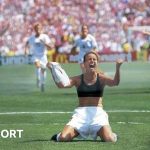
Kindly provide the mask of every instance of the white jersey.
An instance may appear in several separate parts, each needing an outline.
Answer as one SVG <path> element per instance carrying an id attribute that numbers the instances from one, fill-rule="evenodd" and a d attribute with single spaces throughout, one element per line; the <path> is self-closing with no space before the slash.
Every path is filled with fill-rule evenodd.
<path id="1" fill-rule="evenodd" d="M 88 34 L 86 38 L 81 38 L 81 37 L 75 41 L 75 48 L 76 46 L 78 50 L 79 48 L 79 58 L 78 59 L 79 63 L 82 63 L 83 62 L 83 58 L 85 54 L 95 48 L 98 49 L 97 43 L 94 37 L 90 34 Z"/>
<path id="2" fill-rule="evenodd" d="M 41 36 L 37 37 L 34 35 L 29 38 L 28 41 L 27 41 L 30 47 L 30 49 L 33 55 L 39 57 L 41 57 L 47 54 L 47 47 L 40 41 L 45 41 L 43 42 L 48 44 L 52 42 L 51 41 L 49 37 L 45 34 L 41 34 L 39 35 Z"/>

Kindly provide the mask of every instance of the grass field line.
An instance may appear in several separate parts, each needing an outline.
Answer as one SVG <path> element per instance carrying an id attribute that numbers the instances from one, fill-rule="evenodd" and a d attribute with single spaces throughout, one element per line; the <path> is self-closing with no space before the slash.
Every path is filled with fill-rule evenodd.
<path id="1" fill-rule="evenodd" d="M 12 124 L 8 123 L 0 123 L 0 126 L 5 125 L 12 125 L 10 126 L 15 125 L 25 125 L 27 126 L 30 125 L 28 126 L 33 125 L 39 126 L 44 125 L 56 125 L 54 126 L 61 125 L 65 125 L 66 123 L 67 122 L 62 123 L 64 122 L 58 123 L 59 122 L 55 122 L 53 123 L 10 123 Z M 129 124 L 138 125 L 145 124 L 142 122 L 124 122 L 116 121 L 118 122 L 114 122 L 112 123 L 123 124 L 121 125 L 125 124 Z"/>
<path id="2" fill-rule="evenodd" d="M 66 111 L 48 111 L 44 112 L 0 112 L 0 115 L 12 115 L 27 114 L 71 114 L 74 112 Z M 110 113 L 108 112 L 113 113 L 150 113 L 150 110 L 109 110 L 107 111 L 106 109 L 106 112 Z"/>

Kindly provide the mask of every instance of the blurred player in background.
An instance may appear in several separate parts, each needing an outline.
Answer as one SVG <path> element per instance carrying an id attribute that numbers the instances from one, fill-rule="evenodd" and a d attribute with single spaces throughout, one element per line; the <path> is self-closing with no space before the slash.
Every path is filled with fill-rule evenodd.
<path id="1" fill-rule="evenodd" d="M 148 39 L 148 47 L 147 48 L 150 53 L 150 30 L 146 30 L 146 29 L 141 32 L 146 35 L 147 35 Z"/>
<path id="2" fill-rule="evenodd" d="M 86 25 L 82 25 L 81 32 L 81 33 L 80 37 L 76 40 L 75 41 L 74 47 L 75 47 L 77 51 L 79 51 L 78 59 L 78 63 L 79 63 L 82 70 L 82 72 L 86 71 L 84 69 L 83 58 L 86 53 L 92 50 L 96 50 L 94 51 L 98 50 L 98 46 L 95 38 L 90 34 L 89 35 L 88 26 Z"/>
<path id="3" fill-rule="evenodd" d="M 119 58 L 116 62 L 116 70 L 114 78 L 111 78 L 98 71 L 98 63 L 99 59 L 97 54 L 95 51 L 91 51 L 87 53 L 86 53 L 83 59 L 85 70 L 85 72 L 81 75 L 76 76 L 72 77 L 69 78 L 65 72 L 59 65 L 58 63 L 49 63 L 48 66 L 51 70 L 52 75 L 54 80 L 56 84 L 59 88 L 70 88 L 74 86 L 76 87 L 77 92 L 79 101 L 79 105 L 78 106 L 75 110 L 71 120 L 66 124 L 63 130 L 58 134 L 54 134 L 56 135 L 52 136 L 51 140 L 64 142 L 68 141 L 72 141 L 75 137 L 82 137 L 83 139 L 87 139 L 90 135 L 95 141 L 98 135 L 102 140 L 102 141 L 109 142 L 116 142 L 117 140 L 117 136 L 116 134 L 112 132 L 109 122 L 108 118 L 108 114 L 103 110 L 102 100 L 104 88 L 106 85 L 109 86 L 116 86 L 119 84 L 120 80 L 120 67 L 124 60 L 120 59 Z"/>
<path id="4" fill-rule="evenodd" d="M 43 33 L 42 25 L 40 23 L 36 23 L 34 26 L 35 35 L 30 36 L 26 43 L 25 48 L 25 54 L 29 54 L 29 47 L 33 54 L 33 61 L 36 67 L 36 75 L 37 83 L 37 87 L 40 87 L 42 92 L 43 92 L 45 87 L 46 71 L 46 65 L 48 61 L 47 60 L 47 49 L 52 49 L 53 45 L 50 39 L 47 35 Z"/>

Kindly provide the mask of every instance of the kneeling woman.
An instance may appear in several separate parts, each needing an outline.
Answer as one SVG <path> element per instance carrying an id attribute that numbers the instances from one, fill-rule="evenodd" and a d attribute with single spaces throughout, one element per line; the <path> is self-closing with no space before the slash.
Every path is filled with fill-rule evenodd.
<path id="1" fill-rule="evenodd" d="M 57 141 L 64 142 L 72 141 L 74 137 L 79 137 L 79 136 L 85 139 L 89 136 L 91 136 L 95 141 L 98 135 L 102 140 L 102 141 L 109 142 L 116 142 L 117 140 L 117 136 L 116 134 L 112 132 L 110 125 L 109 126 L 108 114 L 103 110 L 102 103 L 103 92 L 105 85 L 110 86 L 116 86 L 119 84 L 120 80 L 120 67 L 123 62 L 123 60 L 119 59 L 116 61 L 116 70 L 114 78 L 111 78 L 98 71 L 98 63 L 99 59 L 98 54 L 93 51 L 91 51 L 84 55 L 84 62 L 85 72 L 84 74 L 72 77 L 69 78 L 63 69 L 56 63 L 50 63 L 47 65 L 51 70 L 53 78 L 56 84 L 59 88 L 70 88 L 74 86 L 76 87 L 77 92 L 79 101 L 79 105 L 78 106 L 74 111 L 72 118 L 65 126 L 63 130 L 59 133 L 52 136 L 51 140 Z"/>

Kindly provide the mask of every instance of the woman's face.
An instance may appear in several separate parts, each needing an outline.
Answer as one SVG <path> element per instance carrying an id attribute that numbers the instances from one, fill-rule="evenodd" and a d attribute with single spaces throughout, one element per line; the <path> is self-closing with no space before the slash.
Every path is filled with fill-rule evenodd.
<path id="1" fill-rule="evenodd" d="M 39 34 L 42 32 L 42 26 L 40 24 L 35 27 L 35 31 L 38 35 Z"/>
<path id="2" fill-rule="evenodd" d="M 84 67 L 85 66 L 86 71 L 90 72 L 93 71 L 91 72 L 96 71 L 98 62 L 97 57 L 95 54 L 91 53 L 89 54 L 85 57 Z"/>

